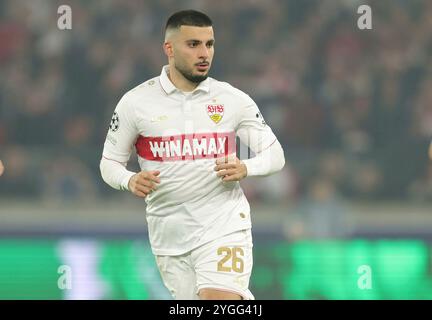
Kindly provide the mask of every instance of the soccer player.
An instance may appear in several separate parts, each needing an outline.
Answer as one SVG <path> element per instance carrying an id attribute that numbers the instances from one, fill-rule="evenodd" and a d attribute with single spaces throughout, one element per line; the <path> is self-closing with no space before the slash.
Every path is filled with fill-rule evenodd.
<path id="1" fill-rule="evenodd" d="M 164 66 L 160 75 L 145 82 L 126 93 L 119 102 L 114 112 L 104 146 L 100 167 L 103 180 L 115 189 L 128 190 L 137 196 L 145 199 L 150 243 L 163 281 L 175 299 L 254 299 L 248 288 L 252 269 L 252 247 L 250 206 L 238 182 L 248 176 L 265 176 L 280 171 L 285 163 L 282 147 L 270 128 L 265 122 L 256 104 L 248 95 L 226 83 L 218 81 L 208 76 L 214 53 L 215 40 L 211 21 L 208 16 L 198 11 L 189 10 L 175 13 L 167 21 L 163 48 L 168 60 L 168 65 Z M 256 153 L 255 157 L 241 161 L 236 156 L 236 135 Z M 131 172 L 125 169 L 134 146 L 142 172 Z M 229 63 L 234 63 L 237 58 L 233 57 Z"/>

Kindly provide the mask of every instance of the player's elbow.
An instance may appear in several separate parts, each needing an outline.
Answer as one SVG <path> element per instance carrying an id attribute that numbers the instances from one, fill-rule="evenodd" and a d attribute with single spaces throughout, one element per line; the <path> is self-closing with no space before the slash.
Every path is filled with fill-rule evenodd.
<path id="1" fill-rule="evenodd" d="M 100 161 L 99 167 L 101 176 L 103 180 L 105 183 L 110 184 L 108 178 L 108 169 L 107 162 L 103 157 Z"/>
<path id="2" fill-rule="evenodd" d="M 99 165 L 100 171 L 101 176 L 104 182 L 110 186 L 115 189 L 119 189 L 118 185 L 115 181 L 115 177 L 113 173 L 115 172 L 115 163 L 104 158 L 102 158 Z"/>
<path id="3" fill-rule="evenodd" d="M 274 172 L 278 172 L 282 170 L 284 168 L 285 164 L 285 158 L 283 149 L 279 142 L 278 142 L 275 148 L 275 153 L 274 151 L 275 156 L 274 157 L 275 161 L 274 168 Z"/>
<path id="4" fill-rule="evenodd" d="M 285 159 L 283 151 L 282 150 L 282 154 L 280 160 L 278 164 L 278 167 L 277 171 L 281 171 L 284 168 L 285 164 Z"/>

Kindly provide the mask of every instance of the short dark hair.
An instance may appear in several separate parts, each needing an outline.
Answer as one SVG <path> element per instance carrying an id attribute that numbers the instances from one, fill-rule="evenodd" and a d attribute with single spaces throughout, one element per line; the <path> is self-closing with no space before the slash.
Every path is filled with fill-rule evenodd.
<path id="1" fill-rule="evenodd" d="M 194 10 L 184 10 L 175 13 L 171 15 L 167 21 L 166 25 L 165 30 L 170 29 L 179 29 L 182 25 L 187 26 L 207 27 L 212 26 L 212 20 L 205 14 L 201 12 Z"/>

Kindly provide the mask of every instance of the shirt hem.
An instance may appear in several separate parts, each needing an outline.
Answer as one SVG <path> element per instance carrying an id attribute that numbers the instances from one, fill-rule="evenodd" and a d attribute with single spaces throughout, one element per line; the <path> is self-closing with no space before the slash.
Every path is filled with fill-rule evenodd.
<path id="1" fill-rule="evenodd" d="M 180 250 L 178 251 L 174 250 L 154 249 L 152 246 L 152 253 L 156 256 L 176 256 L 185 254 L 205 244 L 218 238 L 240 230 L 248 230 L 252 228 L 251 224 L 248 225 L 239 227 L 234 229 L 230 229 L 223 233 L 217 235 L 217 236 L 207 239 L 206 240 L 201 242 L 201 241 L 197 242 L 197 244 L 185 250 Z"/>

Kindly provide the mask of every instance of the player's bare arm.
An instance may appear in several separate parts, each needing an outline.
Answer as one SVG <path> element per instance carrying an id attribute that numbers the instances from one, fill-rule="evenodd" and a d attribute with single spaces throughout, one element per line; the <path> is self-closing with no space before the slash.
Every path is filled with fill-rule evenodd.
<path id="1" fill-rule="evenodd" d="M 160 178 L 157 176 L 161 173 L 158 171 L 142 171 L 132 176 L 130 180 L 128 185 L 130 192 L 139 197 L 145 198 L 149 194 L 157 189 L 157 184 L 161 183 L 160 182 Z"/>
<path id="2" fill-rule="evenodd" d="M 239 181 L 247 176 L 247 167 L 239 158 L 235 157 L 234 159 L 230 160 L 226 157 L 225 158 L 217 159 L 215 163 L 217 164 L 214 169 L 217 173 L 217 177 L 221 177 L 222 181 L 226 182 L 235 181 Z"/>

